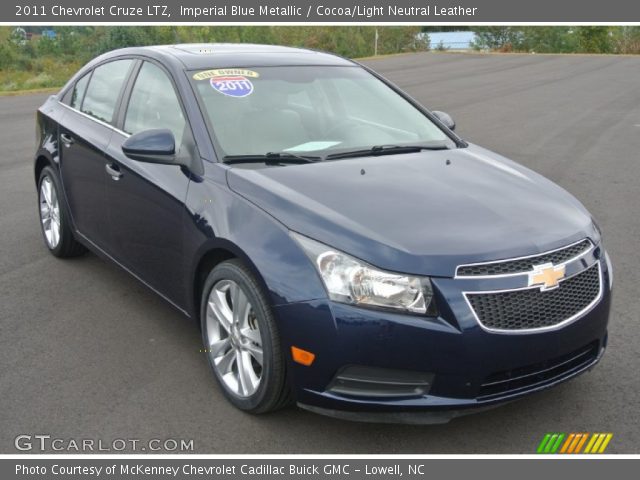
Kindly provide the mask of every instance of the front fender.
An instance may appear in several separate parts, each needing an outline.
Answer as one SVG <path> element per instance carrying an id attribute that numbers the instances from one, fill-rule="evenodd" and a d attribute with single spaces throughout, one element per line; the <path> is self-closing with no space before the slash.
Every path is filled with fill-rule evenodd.
<path id="1" fill-rule="evenodd" d="M 322 298 L 326 298 L 326 292 L 320 278 L 310 260 L 289 234 L 289 230 L 285 226 L 256 206 L 230 190 L 224 181 L 224 167 L 217 164 L 206 164 L 205 169 L 217 171 L 213 179 L 209 178 L 191 182 L 186 203 L 190 220 L 185 233 L 185 242 L 186 258 L 192 258 L 193 262 L 190 266 L 190 278 L 194 278 L 201 259 L 210 251 L 216 249 L 224 249 L 241 259 L 254 271 L 270 296 L 272 305 L 280 305 Z"/>

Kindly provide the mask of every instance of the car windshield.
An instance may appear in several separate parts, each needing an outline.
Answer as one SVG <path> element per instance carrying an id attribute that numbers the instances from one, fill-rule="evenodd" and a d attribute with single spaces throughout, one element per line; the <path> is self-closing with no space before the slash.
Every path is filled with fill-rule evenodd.
<path id="1" fill-rule="evenodd" d="M 428 148 L 456 148 L 456 143 L 427 117 L 405 99 L 361 67 L 294 66 L 286 67 L 226 68 L 188 72 L 209 122 L 216 145 L 224 157 L 261 156 L 277 153 L 300 157 L 321 158 L 346 152 L 365 151 L 375 146 L 382 153 L 380 146 L 395 146 L 398 153 L 409 152 L 413 150 L 398 150 L 399 146 L 424 146 Z"/>

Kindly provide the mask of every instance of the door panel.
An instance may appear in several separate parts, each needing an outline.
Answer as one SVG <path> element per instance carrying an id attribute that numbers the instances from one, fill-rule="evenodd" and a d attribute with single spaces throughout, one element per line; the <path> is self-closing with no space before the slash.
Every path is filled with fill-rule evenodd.
<path id="1" fill-rule="evenodd" d="M 114 130 L 70 109 L 66 114 L 60 128 L 60 155 L 61 159 L 60 168 L 64 190 L 69 204 L 73 221 L 78 231 L 104 250 L 106 246 L 107 227 L 105 220 L 107 212 L 105 201 L 105 159 L 104 152 Z"/>
<path id="2" fill-rule="evenodd" d="M 124 156 L 121 147 L 127 137 L 116 131 L 107 150 L 107 156 L 112 169 L 118 171 L 119 176 L 107 176 L 106 194 L 109 207 L 108 218 L 112 256 L 155 289 L 180 306 L 185 306 L 186 285 L 184 281 L 185 267 L 183 256 L 183 218 L 186 214 L 184 205 L 189 183 L 189 175 L 178 166 L 153 164 L 134 161 Z"/>
<path id="3" fill-rule="evenodd" d="M 111 233 L 110 240 L 114 255 L 120 262 L 161 293 L 180 306 L 185 306 L 187 288 L 184 280 L 185 264 L 183 257 L 183 218 L 186 214 L 184 204 L 189 184 L 188 172 L 179 166 L 148 163 L 132 160 L 125 156 L 121 148 L 128 135 L 152 129 L 167 128 L 171 130 L 176 140 L 176 152 L 180 152 L 186 139 L 191 139 L 184 115 L 172 82 L 166 72 L 156 64 L 145 61 L 140 68 L 125 105 L 121 121 L 123 131 L 128 133 L 115 132 L 107 150 L 110 172 L 106 185 L 107 202 L 109 206 L 108 219 Z"/>
<path id="4" fill-rule="evenodd" d="M 124 86 L 135 63 L 133 59 L 119 59 L 100 65 L 77 81 L 73 88 L 68 111 L 60 128 L 61 173 L 63 184 L 75 226 L 79 232 L 109 254 L 107 218 L 107 206 L 105 202 L 106 160 L 104 153 L 114 131 L 111 123 L 114 119 Z"/>

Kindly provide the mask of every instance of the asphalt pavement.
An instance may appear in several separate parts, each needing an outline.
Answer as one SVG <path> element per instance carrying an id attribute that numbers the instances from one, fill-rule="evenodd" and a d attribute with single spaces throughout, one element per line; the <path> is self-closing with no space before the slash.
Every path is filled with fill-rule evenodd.
<path id="1" fill-rule="evenodd" d="M 339 421 L 292 408 L 264 416 L 250 416 L 234 409 L 216 388 L 201 350 L 198 328 L 125 272 L 91 254 L 63 262 L 47 253 L 39 230 L 32 165 L 35 144 L 34 112 L 46 95 L 0 97 L 0 296 L 0 453 L 15 453 L 14 438 L 21 434 L 45 434 L 65 439 L 102 439 L 108 446 L 113 439 L 193 439 L 195 453 L 533 453 L 545 432 L 613 432 L 609 453 L 639 453 L 640 437 L 640 116 L 640 57 L 525 55 L 412 54 L 365 61 L 430 108 L 451 113 L 463 138 L 512 158 L 557 182 L 586 204 L 603 229 L 605 245 L 613 258 L 615 281 L 608 352 L 594 371 L 550 390 L 487 412 L 460 418 L 441 426 L 378 425 Z"/>

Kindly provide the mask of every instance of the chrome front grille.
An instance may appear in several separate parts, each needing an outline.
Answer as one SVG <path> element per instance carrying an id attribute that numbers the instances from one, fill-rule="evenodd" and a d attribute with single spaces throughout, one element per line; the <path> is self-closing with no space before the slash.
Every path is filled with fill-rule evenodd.
<path id="1" fill-rule="evenodd" d="M 541 254 L 514 259 L 502 260 L 490 262 L 465 265 L 459 266 L 456 271 L 456 277 L 470 277 L 511 275 L 525 273 L 531 271 L 534 266 L 549 263 L 557 265 L 569 262 L 586 253 L 592 248 L 592 243 L 587 239 L 562 248 Z"/>
<path id="2" fill-rule="evenodd" d="M 487 330 L 517 333 L 525 331 L 554 328 L 573 321 L 589 310 L 599 301 L 602 294 L 602 278 L 600 262 L 596 262 L 588 268 L 561 281 L 556 288 L 549 290 L 541 290 L 538 286 L 502 291 L 478 292 L 466 292 L 465 297 L 480 324 Z"/>

